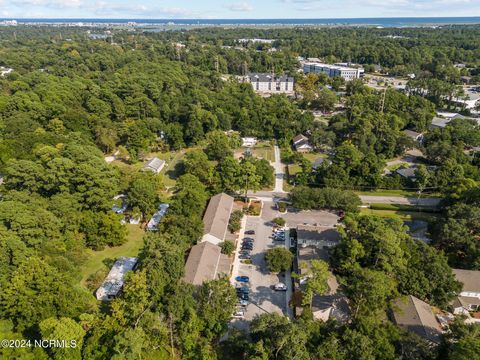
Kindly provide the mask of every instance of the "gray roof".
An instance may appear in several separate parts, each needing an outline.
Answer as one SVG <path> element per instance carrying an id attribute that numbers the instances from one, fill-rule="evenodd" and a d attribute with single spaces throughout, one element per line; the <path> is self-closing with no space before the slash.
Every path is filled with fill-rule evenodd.
<path id="1" fill-rule="evenodd" d="M 209 203 L 203 218 L 204 226 L 204 234 L 209 234 L 221 240 L 224 240 L 228 227 L 230 216 L 233 206 L 234 198 L 224 193 L 221 193 L 214 196 L 210 199 Z"/>
<path id="2" fill-rule="evenodd" d="M 396 170 L 396 173 L 402 176 L 403 177 L 411 179 L 415 179 L 415 172 L 417 168 L 414 166 L 407 168 L 401 168 Z"/>
<path id="3" fill-rule="evenodd" d="M 311 241 L 319 241 L 338 242 L 342 239 L 335 227 L 319 225 L 297 225 L 297 238 L 299 242 L 306 240 Z"/>
<path id="4" fill-rule="evenodd" d="M 251 73 L 247 75 L 251 83 L 252 82 L 257 82 L 255 81 L 262 82 L 294 82 L 294 78 L 286 75 L 277 75 L 269 73 Z"/>
<path id="5" fill-rule="evenodd" d="M 220 247 L 207 241 L 206 242 L 202 242 L 192 247 L 185 266 L 185 270 L 184 281 L 194 285 L 201 285 L 204 281 L 213 280 L 219 278 L 222 274 L 229 275 L 231 262 L 227 255 L 221 254 L 221 250 Z"/>
<path id="6" fill-rule="evenodd" d="M 421 337 L 433 343 L 439 343 L 441 339 L 441 328 L 435 317 L 429 304 L 422 301 L 414 296 L 409 295 L 405 302 L 403 299 L 399 299 L 395 302 L 396 308 L 394 311 L 394 319 L 396 324 L 411 332 L 415 333 Z"/>
<path id="7" fill-rule="evenodd" d="M 452 270 L 457 280 L 463 284 L 463 292 L 476 292 L 480 293 L 480 271 L 473 270 L 453 269 Z"/>
<path id="8" fill-rule="evenodd" d="M 161 171 L 161 170 L 165 164 L 165 161 L 157 158 L 155 157 L 146 164 L 143 168 L 145 170 L 149 170 L 157 173 Z"/>
<path id="9" fill-rule="evenodd" d="M 423 134 L 416 132 L 412 130 L 410 130 L 406 129 L 408 130 L 403 130 L 403 133 L 408 136 L 414 139 L 416 139 Z"/>
<path id="10" fill-rule="evenodd" d="M 447 124 L 451 122 L 452 120 L 452 118 L 447 119 L 438 117 L 434 117 L 432 120 L 431 127 L 443 128 L 447 126 Z"/>
<path id="11" fill-rule="evenodd" d="M 114 297 L 118 295 L 123 286 L 124 282 L 124 278 L 126 273 L 134 269 L 137 262 L 137 257 L 119 257 L 112 267 L 106 279 L 105 280 L 96 292 L 96 296 L 98 300 L 109 300 Z"/>
<path id="12" fill-rule="evenodd" d="M 293 142 L 295 146 L 298 142 L 308 141 L 308 138 L 302 134 L 300 134 L 298 135 L 293 138 Z"/>
<path id="13" fill-rule="evenodd" d="M 332 163 L 329 159 L 322 157 L 316 158 L 312 165 L 312 168 L 316 170 L 317 169 L 325 162 L 329 165 Z"/>

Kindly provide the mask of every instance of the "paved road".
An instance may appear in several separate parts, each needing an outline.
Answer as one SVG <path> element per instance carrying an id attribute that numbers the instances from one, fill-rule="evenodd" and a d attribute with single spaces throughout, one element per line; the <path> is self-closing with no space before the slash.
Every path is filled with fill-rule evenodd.
<path id="1" fill-rule="evenodd" d="M 275 170 L 275 187 L 273 191 L 274 192 L 283 193 L 284 170 L 284 166 L 281 162 L 280 150 L 277 144 L 275 144 L 274 147 L 275 162 L 274 166 Z"/>
<path id="2" fill-rule="evenodd" d="M 408 205 L 432 206 L 438 206 L 442 199 L 440 198 L 420 198 L 420 199 L 413 197 L 408 197 L 386 196 L 380 196 L 360 195 L 359 197 L 364 204 L 372 204 L 376 203 L 383 204 Z"/>

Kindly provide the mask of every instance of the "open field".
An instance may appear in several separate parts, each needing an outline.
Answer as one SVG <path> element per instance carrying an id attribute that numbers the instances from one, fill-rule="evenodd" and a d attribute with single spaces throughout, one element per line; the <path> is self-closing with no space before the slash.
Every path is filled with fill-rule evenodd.
<path id="1" fill-rule="evenodd" d="M 100 251 L 89 250 L 88 255 L 88 260 L 82 265 L 81 270 L 82 279 L 81 280 L 81 285 L 85 285 L 85 282 L 90 275 L 94 274 L 104 266 L 104 260 L 114 260 L 121 256 L 137 256 L 143 245 L 143 240 L 144 230 L 138 225 L 127 224 L 128 234 L 126 243 L 120 246 L 114 247 L 108 247 Z"/>

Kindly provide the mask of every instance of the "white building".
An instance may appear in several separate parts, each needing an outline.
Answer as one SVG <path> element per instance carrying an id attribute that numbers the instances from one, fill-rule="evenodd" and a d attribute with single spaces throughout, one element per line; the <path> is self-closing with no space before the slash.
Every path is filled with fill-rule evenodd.
<path id="1" fill-rule="evenodd" d="M 166 163 L 164 160 L 159 159 L 155 157 L 146 164 L 143 168 L 144 171 L 150 171 L 159 174 L 164 167 Z"/>
<path id="2" fill-rule="evenodd" d="M 244 81 L 251 83 L 253 88 L 255 92 L 259 93 L 270 94 L 278 94 L 283 93 L 289 95 L 294 95 L 294 78 L 285 75 L 277 76 L 273 74 L 263 73 L 253 73 L 243 77 Z"/>
<path id="3" fill-rule="evenodd" d="M 11 73 L 13 70 L 12 68 L 8 68 L 1 66 L 0 67 L 0 76 L 4 77 L 5 76 Z"/>
<path id="4" fill-rule="evenodd" d="M 134 270 L 137 263 L 137 257 L 120 257 L 115 263 L 109 273 L 107 277 L 103 283 L 96 292 L 96 296 L 97 300 L 106 301 L 111 300 L 118 296 L 122 289 L 124 284 L 124 279 L 127 272 Z"/>
<path id="5" fill-rule="evenodd" d="M 150 220 L 147 225 L 146 230 L 151 231 L 155 231 L 158 229 L 158 225 L 163 217 L 165 216 L 167 211 L 169 207 L 169 204 L 164 203 L 159 205 L 159 211 L 158 211 L 154 214 Z"/>
<path id="6" fill-rule="evenodd" d="M 301 134 L 298 134 L 293 140 L 293 145 L 295 148 L 297 152 L 309 152 L 313 150 L 313 148 L 310 143 L 307 137 Z"/>
<path id="7" fill-rule="evenodd" d="M 323 73 L 330 77 L 343 77 L 346 81 L 350 81 L 362 77 L 364 73 L 364 69 L 360 67 L 356 68 L 347 66 L 341 63 L 337 64 L 327 64 L 315 61 L 307 61 L 302 63 L 304 73 Z"/>
<path id="8" fill-rule="evenodd" d="M 254 147 L 256 145 L 257 141 L 258 140 L 254 137 L 246 137 L 242 138 L 242 147 Z"/>

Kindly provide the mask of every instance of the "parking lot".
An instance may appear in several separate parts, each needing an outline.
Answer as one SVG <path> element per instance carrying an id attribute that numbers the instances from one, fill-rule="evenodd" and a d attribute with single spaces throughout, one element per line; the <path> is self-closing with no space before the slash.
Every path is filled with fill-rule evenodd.
<path id="1" fill-rule="evenodd" d="M 276 217 L 282 216 L 287 222 L 287 226 L 294 227 L 299 224 L 306 223 L 310 224 L 333 225 L 337 224 L 338 216 L 332 213 L 324 211 L 312 211 L 290 212 L 286 214 L 281 214 L 276 210 L 273 201 L 264 201 L 261 217 L 247 216 L 245 226 L 241 233 L 242 237 L 249 237 L 254 239 L 251 254 L 252 265 L 241 262 L 235 266 L 232 276 L 232 280 L 239 276 L 248 276 L 249 297 L 248 304 L 244 310 L 244 318 L 235 318 L 231 324 L 237 329 L 248 329 L 248 323 L 258 315 L 265 313 L 277 313 L 292 317 L 292 310 L 287 306 L 292 294 L 290 271 L 283 275 L 272 274 L 268 271 L 265 260 L 265 254 L 267 250 L 276 246 L 289 246 L 289 237 L 287 233 L 286 241 L 275 241 L 271 238 L 272 230 L 271 221 Z M 273 286 L 281 282 L 287 284 L 287 291 L 274 291 Z M 249 230 L 255 230 L 255 235 L 243 233 Z M 240 240 L 237 250 L 237 255 L 241 245 Z"/>

